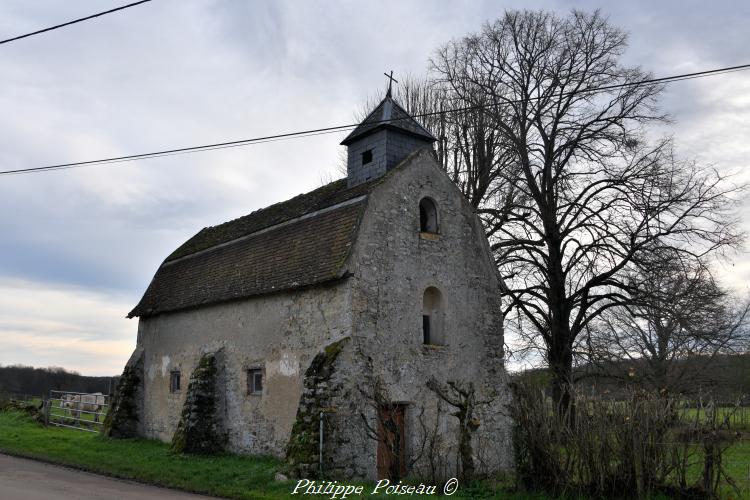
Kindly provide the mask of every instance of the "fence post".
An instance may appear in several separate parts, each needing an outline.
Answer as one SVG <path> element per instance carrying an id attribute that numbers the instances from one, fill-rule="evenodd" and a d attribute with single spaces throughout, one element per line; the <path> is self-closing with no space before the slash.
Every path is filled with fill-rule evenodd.
<path id="1" fill-rule="evenodd" d="M 49 427 L 50 407 L 51 403 L 51 399 L 47 398 L 49 399 L 44 400 L 45 423 L 45 426 Z"/>

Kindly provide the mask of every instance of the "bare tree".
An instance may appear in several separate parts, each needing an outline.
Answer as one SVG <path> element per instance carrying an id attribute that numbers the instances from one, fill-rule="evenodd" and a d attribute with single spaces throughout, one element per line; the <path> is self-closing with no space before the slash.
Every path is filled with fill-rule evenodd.
<path id="1" fill-rule="evenodd" d="M 424 463 L 416 462 L 421 476 L 426 478 L 430 483 L 434 484 L 439 480 L 448 477 L 447 471 L 449 458 L 451 454 L 443 436 L 440 430 L 440 425 L 443 413 L 442 403 L 439 399 L 436 403 L 434 415 L 432 422 L 429 426 L 425 424 L 424 418 L 420 415 L 420 426 L 422 430 L 422 440 L 425 442 Z"/>
<path id="2" fill-rule="evenodd" d="M 477 401 L 473 383 L 464 383 L 450 380 L 444 385 L 433 378 L 427 381 L 427 387 L 443 401 L 456 411 L 451 414 L 459 420 L 458 450 L 461 469 L 460 472 L 462 481 L 474 478 L 475 474 L 474 453 L 472 445 L 472 435 L 478 428 L 480 423 L 475 414 L 476 406 L 489 403 L 485 401 Z"/>
<path id="3" fill-rule="evenodd" d="M 506 177 L 513 170 L 514 158 L 504 141 L 505 137 L 496 130 L 485 109 L 476 107 L 443 82 L 430 76 L 424 77 L 404 76 L 400 81 L 395 93 L 395 100 L 403 106 L 410 115 L 418 117 L 421 123 L 434 134 L 437 139 L 435 150 L 440 164 L 483 220 L 488 236 L 492 236 L 502 224 L 502 219 L 508 212 L 507 208 L 518 194 Z M 355 121 L 362 121 L 384 96 L 380 95 L 368 101 L 364 108 L 355 116 Z M 482 101 L 482 94 L 474 96 L 473 102 Z"/>
<path id="4" fill-rule="evenodd" d="M 450 177 L 483 219 L 489 233 L 494 234 L 494 227 L 498 225 L 498 219 L 513 194 L 512 185 L 504 178 L 513 165 L 513 157 L 504 141 L 505 137 L 495 129 L 485 110 L 457 94 L 451 87 L 436 79 L 419 79 L 408 77 L 399 88 L 399 97 L 410 114 L 420 116 L 427 127 L 434 132 L 438 140 L 436 150 L 439 161 Z M 483 102 L 482 95 L 476 95 L 472 102 Z"/>
<path id="5" fill-rule="evenodd" d="M 665 119 L 655 105 L 661 86 L 644 82 L 651 76 L 638 68 L 625 68 L 618 62 L 626 46 L 626 35 L 599 14 L 574 11 L 567 18 L 544 12 L 510 11 L 495 22 L 485 25 L 481 32 L 449 43 L 437 52 L 432 64 L 441 84 L 463 100 L 486 111 L 483 115 L 512 159 L 501 163 L 502 177 L 513 197 L 488 231 L 498 265 L 504 280 L 505 314 L 515 309 L 528 341 L 540 347 L 553 374 L 553 394 L 563 410 L 569 408 L 574 345 L 591 322 L 612 307 L 627 303 L 631 289 L 626 273 L 649 253 L 672 247 L 678 252 L 705 255 L 739 242 L 732 215 L 733 190 L 717 172 L 675 158 L 669 140 L 648 142 L 645 126 Z"/>
<path id="6" fill-rule="evenodd" d="M 689 260 L 673 252 L 667 252 L 657 261 L 643 262 L 629 278 L 633 290 L 629 304 L 608 310 L 592 326 L 587 336 L 587 344 L 592 361 L 610 375 L 613 367 L 619 368 L 613 375 L 624 375 L 621 360 L 631 360 L 630 380 L 648 389 L 665 392 L 698 393 L 703 385 L 717 382 L 709 379 L 714 372 L 707 369 L 718 354 L 740 352 L 747 344 L 748 334 L 746 320 L 750 306 L 748 300 L 741 303 L 716 283 L 708 267 L 693 259 Z"/>

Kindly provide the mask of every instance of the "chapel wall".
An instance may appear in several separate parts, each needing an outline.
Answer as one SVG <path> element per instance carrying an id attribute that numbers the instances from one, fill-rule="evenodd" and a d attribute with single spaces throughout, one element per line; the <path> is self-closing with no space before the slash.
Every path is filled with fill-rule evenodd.
<path id="1" fill-rule="evenodd" d="M 347 336 L 351 329 L 350 285 L 345 281 L 338 284 L 299 291 L 287 292 L 143 318 L 139 322 L 138 344 L 144 349 L 144 401 L 142 429 L 145 436 L 166 441 L 171 440 L 179 420 L 190 376 L 203 353 L 221 351 L 223 380 L 221 384 L 223 421 L 228 434 L 228 449 L 234 452 L 271 455 L 283 457 L 295 417 L 301 392 L 303 373 L 321 347 Z M 263 388 L 261 394 L 247 394 L 247 370 L 261 368 L 263 375 Z M 181 386 L 179 392 L 170 393 L 170 372 L 180 370 Z"/>
<path id="2" fill-rule="evenodd" d="M 445 474 L 456 472 L 457 419 L 448 414 L 456 410 L 444 404 L 439 409 L 436 395 L 425 386 L 431 377 L 443 384 L 449 380 L 474 384 L 478 398 L 489 402 L 476 412 L 480 421 L 473 440 L 480 469 L 492 471 L 509 467 L 511 459 L 510 422 L 506 407 L 509 401 L 508 379 L 503 364 L 503 331 L 497 274 L 481 224 L 457 188 L 439 168 L 429 152 L 425 151 L 412 157 L 411 163 L 399 167 L 371 194 L 352 257 L 353 285 L 352 299 L 353 319 L 352 352 L 360 351 L 371 367 L 362 372 L 369 377 L 351 383 L 372 387 L 375 380 L 381 381 L 389 400 L 406 404 L 407 452 L 416 457 L 422 450 L 424 424 L 443 439 L 443 452 L 438 454 Z M 441 292 L 444 303 L 442 326 L 445 346 L 423 345 L 422 295 L 428 287 L 435 287 Z M 363 425 L 354 424 L 346 438 L 356 449 L 348 450 L 342 461 L 351 461 L 354 470 L 365 470 L 368 478 L 376 477 L 376 442 L 367 438 Z M 439 235 L 420 235 L 419 201 L 426 195 L 438 206 Z M 361 397 L 358 404 L 346 403 L 350 421 L 357 422 L 364 414 L 372 426 L 376 422 L 375 409 Z M 347 392 L 356 396 L 360 391 L 353 387 Z M 413 467 L 427 467 L 423 460 Z"/>

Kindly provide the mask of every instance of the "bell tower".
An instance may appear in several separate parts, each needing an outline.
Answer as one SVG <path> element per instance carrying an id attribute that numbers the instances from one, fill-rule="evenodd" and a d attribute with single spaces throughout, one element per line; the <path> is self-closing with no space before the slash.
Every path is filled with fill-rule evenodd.
<path id="1" fill-rule="evenodd" d="M 340 144 L 347 146 L 347 170 L 348 188 L 383 175 L 407 156 L 418 149 L 431 147 L 436 138 L 413 118 L 392 98 L 390 84 L 386 96 L 380 103 Z"/>

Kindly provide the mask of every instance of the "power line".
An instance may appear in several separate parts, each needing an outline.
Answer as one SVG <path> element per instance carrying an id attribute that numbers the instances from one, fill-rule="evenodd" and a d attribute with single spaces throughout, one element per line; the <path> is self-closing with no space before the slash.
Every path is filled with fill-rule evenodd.
<path id="1" fill-rule="evenodd" d="M 106 158 L 101 159 L 11 170 L 0 171 L 0 175 L 11 175 L 33 173 L 74 168 L 85 166 L 115 163 L 182 154 L 245 146 L 282 140 L 334 133 L 356 128 L 359 124 L 349 124 L 278 134 L 260 137 L 188 147 L 176 148 L 153 152 Z M 563 96 L 575 93 L 596 93 L 641 85 L 656 85 L 723 74 L 750 69 L 750 64 L 715 69 L 651 79 L 628 82 L 574 92 L 562 93 Z M 438 115 L 490 108 L 495 105 L 478 105 L 420 114 L 412 116 L 416 118 L 422 118 Z M 399 119 L 371 122 L 374 124 L 391 123 Z M 521 100 L 506 100 L 501 104 L 511 104 L 521 102 Z M 541 97 L 533 97 L 528 100 L 537 100 Z"/>
<path id="2" fill-rule="evenodd" d="M 152 0 L 142 0 L 140 1 L 125 5 L 112 9 L 88 16 L 40 30 L 22 35 L 0 41 L 0 44 L 3 44 L 29 37 L 64 27 L 101 16 L 132 7 L 151 1 Z"/>
<path id="3" fill-rule="evenodd" d="M 90 165 L 115 163 L 168 156 L 236 147 L 251 145 L 293 138 L 306 137 L 333 133 L 355 128 L 358 124 L 344 125 L 306 131 L 287 133 L 249 139 L 173 149 L 148 153 L 138 154 L 72 163 L 13 170 L 0 171 L 0 175 L 20 174 L 73 168 Z"/>

